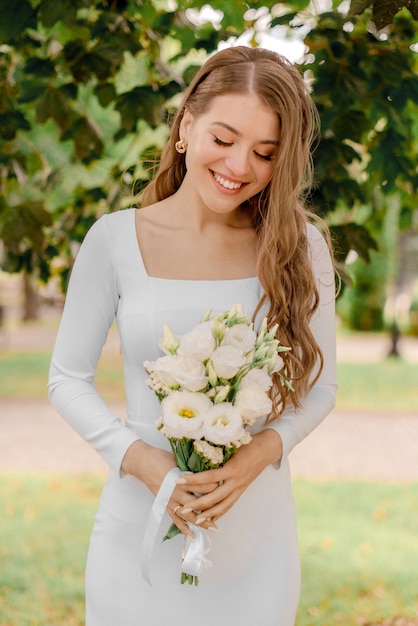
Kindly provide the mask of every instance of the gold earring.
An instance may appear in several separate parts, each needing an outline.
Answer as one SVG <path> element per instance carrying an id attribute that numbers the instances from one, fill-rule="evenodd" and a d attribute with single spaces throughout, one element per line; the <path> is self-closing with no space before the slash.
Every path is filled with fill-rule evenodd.
<path id="1" fill-rule="evenodd" d="M 175 143 L 175 147 L 178 153 L 182 154 L 186 152 L 187 148 L 187 143 L 182 139 L 181 139 Z"/>

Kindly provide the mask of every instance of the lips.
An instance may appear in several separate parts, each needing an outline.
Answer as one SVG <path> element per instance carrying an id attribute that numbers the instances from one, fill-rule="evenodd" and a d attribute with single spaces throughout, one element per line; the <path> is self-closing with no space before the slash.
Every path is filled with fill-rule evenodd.
<path id="1" fill-rule="evenodd" d="M 216 172 L 212 172 L 213 175 L 217 183 L 223 187 L 228 190 L 237 190 L 244 186 L 245 183 L 230 180 L 226 179 L 222 176 Z"/>

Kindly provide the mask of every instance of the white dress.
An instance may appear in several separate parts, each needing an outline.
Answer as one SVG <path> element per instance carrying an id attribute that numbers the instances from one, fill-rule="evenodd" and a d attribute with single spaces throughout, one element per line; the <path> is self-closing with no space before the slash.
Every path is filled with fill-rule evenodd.
<path id="1" fill-rule="evenodd" d="M 325 366 L 318 382 L 297 413 L 290 409 L 274 427 L 283 439 L 283 458 L 280 465 L 267 467 L 226 515 L 218 521 L 218 533 L 209 533 L 211 567 L 203 571 L 198 587 L 179 584 L 183 536 L 162 543 L 157 540 L 152 557 L 152 587 L 144 580 L 141 570 L 141 545 L 154 497 L 139 480 L 122 472 L 120 466 L 127 448 L 139 437 L 153 445 L 169 449 L 166 439 L 156 429 L 155 422 L 159 414 L 159 402 L 147 385 L 143 362 L 161 356 L 157 343 L 166 322 L 177 335 L 190 330 L 210 307 L 215 312 L 226 310 L 239 301 L 251 316 L 260 296 L 258 278 L 206 281 L 160 279 L 147 275 L 136 238 L 134 208 L 101 217 L 90 230 L 78 254 L 72 275 L 51 364 L 49 386 L 51 402 L 69 423 L 108 463 L 109 471 L 96 517 L 89 550 L 86 577 L 86 626 L 184 626 L 185 622 L 208 626 L 293 626 L 299 600 L 300 572 L 295 514 L 288 460 L 291 449 L 315 428 L 334 406 L 336 385 L 334 317 L 334 281 L 328 253 L 321 236 L 313 227 L 308 227 L 314 267 L 321 293 L 321 307 L 311 325 L 324 353 Z M 127 408 L 126 424 L 112 413 L 95 390 L 94 383 L 97 363 L 115 314 L 123 353 Z M 171 520 L 166 513 L 161 526 L 160 539 L 168 528 Z"/>

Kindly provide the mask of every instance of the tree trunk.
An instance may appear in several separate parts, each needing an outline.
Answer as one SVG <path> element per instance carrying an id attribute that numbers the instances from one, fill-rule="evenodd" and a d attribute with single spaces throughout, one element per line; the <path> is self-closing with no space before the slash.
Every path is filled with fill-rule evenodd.
<path id="1" fill-rule="evenodd" d="M 23 276 L 23 316 L 22 318 L 24 322 L 36 320 L 39 318 L 39 299 L 36 287 L 36 280 L 33 276 L 24 271 Z"/>

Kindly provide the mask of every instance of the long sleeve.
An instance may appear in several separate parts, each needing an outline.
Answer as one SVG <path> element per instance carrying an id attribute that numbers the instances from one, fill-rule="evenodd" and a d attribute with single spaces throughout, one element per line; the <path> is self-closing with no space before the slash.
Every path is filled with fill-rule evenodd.
<path id="1" fill-rule="evenodd" d="M 313 226 L 309 226 L 308 232 L 311 249 L 312 264 L 319 291 L 320 301 L 319 306 L 310 324 L 311 329 L 322 351 L 324 362 L 323 369 L 317 382 L 302 400 L 301 406 L 296 410 L 292 407 L 287 408 L 279 420 L 268 425 L 281 436 L 283 447 L 283 458 L 287 457 L 294 447 L 316 428 L 335 406 L 337 387 L 336 345 L 335 318 L 335 287 L 333 267 L 327 246 L 322 236 Z"/>
<path id="2" fill-rule="evenodd" d="M 120 466 L 127 449 L 138 437 L 135 432 L 124 426 L 119 418 L 112 413 L 95 389 L 94 383 L 99 359 L 110 328 L 114 320 L 119 298 L 117 279 L 112 258 L 112 249 L 105 218 L 101 218 L 93 226 L 88 233 L 79 251 L 74 265 L 53 353 L 50 368 L 48 388 L 50 401 L 57 410 L 69 423 L 102 457 L 113 470 L 120 471 Z"/>

